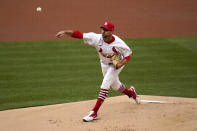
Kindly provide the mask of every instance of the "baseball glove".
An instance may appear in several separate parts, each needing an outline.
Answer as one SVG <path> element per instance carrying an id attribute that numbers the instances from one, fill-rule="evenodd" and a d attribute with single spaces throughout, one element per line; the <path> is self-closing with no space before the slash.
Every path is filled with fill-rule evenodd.
<path id="1" fill-rule="evenodd" d="M 116 67 L 117 69 L 117 64 L 121 62 L 121 56 L 118 54 L 114 54 L 111 59 L 112 63 L 115 69 Z"/>

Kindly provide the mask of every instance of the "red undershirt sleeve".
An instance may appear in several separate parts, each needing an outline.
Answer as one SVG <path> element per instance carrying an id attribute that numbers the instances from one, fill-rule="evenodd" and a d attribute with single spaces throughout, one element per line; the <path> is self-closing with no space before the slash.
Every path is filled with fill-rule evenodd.
<path id="1" fill-rule="evenodd" d="M 130 56 L 125 57 L 123 58 L 126 59 L 128 62 L 130 60 Z"/>
<path id="2" fill-rule="evenodd" d="M 76 38 L 83 39 L 83 33 L 82 33 L 78 31 L 73 31 L 72 37 Z"/>

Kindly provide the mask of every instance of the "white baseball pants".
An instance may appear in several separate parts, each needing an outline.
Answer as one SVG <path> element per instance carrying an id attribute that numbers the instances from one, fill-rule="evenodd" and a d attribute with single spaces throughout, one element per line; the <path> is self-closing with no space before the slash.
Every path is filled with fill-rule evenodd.
<path id="1" fill-rule="evenodd" d="M 119 88 L 120 88 L 122 84 L 119 79 L 119 74 L 123 68 L 124 66 L 119 69 L 116 69 L 112 66 L 114 65 L 110 65 L 101 63 L 102 72 L 104 77 L 104 78 L 101 85 L 101 89 L 105 89 L 109 90 L 110 86 L 115 90 L 119 90 Z"/>

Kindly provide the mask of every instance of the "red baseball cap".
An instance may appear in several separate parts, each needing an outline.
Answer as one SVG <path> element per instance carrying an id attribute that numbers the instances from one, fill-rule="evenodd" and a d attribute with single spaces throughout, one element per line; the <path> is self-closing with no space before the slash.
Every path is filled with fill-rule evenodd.
<path id="1" fill-rule="evenodd" d="M 104 28 L 108 30 L 109 31 L 114 31 L 114 25 L 110 22 L 106 22 L 108 21 L 104 22 L 104 24 L 99 28 Z"/>

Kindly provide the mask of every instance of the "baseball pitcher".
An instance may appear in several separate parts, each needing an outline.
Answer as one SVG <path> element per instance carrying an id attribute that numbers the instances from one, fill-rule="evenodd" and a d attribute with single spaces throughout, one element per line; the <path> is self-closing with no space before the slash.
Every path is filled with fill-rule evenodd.
<path id="1" fill-rule="evenodd" d="M 72 30 L 63 30 L 57 33 L 55 37 L 61 37 L 65 34 L 75 38 L 83 39 L 86 44 L 90 45 L 95 47 L 98 52 L 100 59 L 101 67 L 103 75 L 104 78 L 100 87 L 100 93 L 99 93 L 97 101 L 94 107 L 87 116 L 86 115 L 83 119 L 84 122 L 94 121 L 93 120 L 97 119 L 97 113 L 100 107 L 108 95 L 108 91 L 111 86 L 114 90 L 119 91 L 123 93 L 129 97 L 135 100 L 137 104 L 140 104 L 140 99 L 136 92 L 134 87 L 132 85 L 130 88 L 126 88 L 124 84 L 120 82 L 119 78 L 119 74 L 124 67 L 130 59 L 130 56 L 132 52 L 130 48 L 126 45 L 126 43 L 117 36 L 113 34 L 114 29 L 114 25 L 112 23 L 108 22 L 104 22 L 104 24 L 100 27 L 101 29 L 101 34 L 97 34 L 92 32 L 88 33 L 82 33 L 78 31 Z"/>

